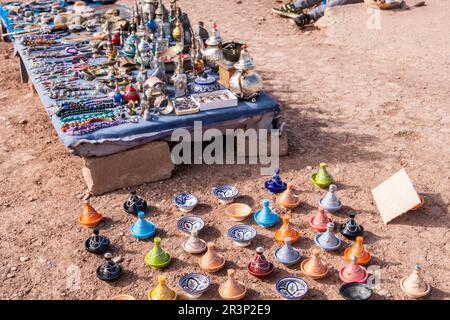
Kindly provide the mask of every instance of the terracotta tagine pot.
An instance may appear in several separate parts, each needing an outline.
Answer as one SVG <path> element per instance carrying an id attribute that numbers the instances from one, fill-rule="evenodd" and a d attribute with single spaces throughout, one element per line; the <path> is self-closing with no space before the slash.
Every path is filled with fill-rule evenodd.
<path id="1" fill-rule="evenodd" d="M 125 294 L 121 294 L 116 296 L 115 296 L 111 299 L 114 300 L 136 300 L 133 296 Z"/>
<path id="2" fill-rule="evenodd" d="M 158 279 L 158 284 L 156 287 L 149 291 L 148 295 L 148 299 L 151 300 L 176 300 L 177 295 L 175 290 L 169 287 L 166 283 L 166 278 L 163 276 L 159 276 Z"/>
<path id="3" fill-rule="evenodd" d="M 291 241 L 290 237 L 286 237 L 285 242 L 283 246 L 276 249 L 274 255 L 276 260 L 283 264 L 288 266 L 292 265 L 296 263 L 301 260 L 301 255 L 300 251 L 295 248 L 291 245 Z"/>
<path id="4" fill-rule="evenodd" d="M 263 278 L 269 276 L 274 271 L 274 267 L 272 263 L 268 261 L 264 254 L 263 255 L 264 250 L 262 247 L 258 247 L 257 249 L 256 247 L 256 255 L 252 261 L 248 264 L 247 269 L 250 274 L 254 276 L 259 278 Z"/>
<path id="5" fill-rule="evenodd" d="M 360 236 L 356 238 L 356 243 L 354 246 L 347 248 L 344 252 L 344 257 L 346 261 L 350 262 L 352 256 L 356 256 L 358 264 L 363 265 L 368 265 L 371 259 L 371 254 L 367 251 L 363 243 L 364 238 Z"/>
<path id="6" fill-rule="evenodd" d="M 342 235 L 348 239 L 353 240 L 357 237 L 362 235 L 364 234 L 364 230 L 363 226 L 358 224 L 355 219 L 356 214 L 353 210 L 349 215 L 349 219 L 345 222 L 341 224 L 339 230 Z"/>
<path id="7" fill-rule="evenodd" d="M 280 229 L 276 231 L 274 236 L 276 241 L 281 244 L 285 243 L 285 238 L 289 237 L 291 239 L 291 243 L 295 243 L 298 239 L 300 234 L 298 230 L 290 226 L 289 221 L 289 215 L 283 215 L 282 218 L 283 224 Z"/>
<path id="8" fill-rule="evenodd" d="M 196 254 L 204 252 L 207 248 L 207 245 L 205 241 L 199 238 L 198 233 L 198 227 L 194 226 L 191 232 L 191 234 L 189 238 L 183 243 L 183 247 L 184 251 L 185 251 L 192 254 Z"/>
<path id="9" fill-rule="evenodd" d="M 238 300 L 242 299 L 245 295 L 247 290 L 246 287 L 243 283 L 238 281 L 234 278 L 235 274 L 235 270 L 230 268 L 227 272 L 228 278 L 226 281 L 219 286 L 219 294 L 223 299 L 228 300 Z"/>
<path id="10" fill-rule="evenodd" d="M 161 238 L 159 237 L 155 237 L 154 240 L 154 245 L 153 247 L 145 257 L 145 263 L 149 266 L 155 269 L 161 269 L 165 267 L 170 263 L 171 259 L 171 255 L 162 249 L 160 245 L 161 243 Z"/>
<path id="11" fill-rule="evenodd" d="M 340 270 L 339 275 L 341 279 L 344 283 L 359 282 L 364 282 L 367 280 L 368 276 L 367 270 L 363 267 L 359 265 L 357 261 L 359 259 L 355 256 L 353 256 L 351 262 Z"/>
<path id="12" fill-rule="evenodd" d="M 100 223 L 100 222 L 103 218 L 103 215 L 95 210 L 91 205 L 89 201 L 90 200 L 85 200 L 84 203 L 84 207 L 82 215 L 79 218 L 79 223 L 87 227 L 93 227 Z"/>
<path id="13" fill-rule="evenodd" d="M 312 216 L 310 219 L 310 226 L 314 229 L 318 231 L 323 232 L 327 230 L 327 224 L 332 222 L 332 221 L 328 216 L 326 212 L 323 208 L 320 208 L 317 214 Z"/>
<path id="14" fill-rule="evenodd" d="M 400 287 L 405 294 L 410 297 L 416 299 L 423 297 L 429 294 L 431 288 L 429 284 L 424 281 L 421 275 L 421 271 L 422 269 L 420 265 L 416 265 L 414 268 L 413 273 L 408 276 L 403 277 L 400 281 Z"/>
<path id="15" fill-rule="evenodd" d="M 321 188 L 327 188 L 333 181 L 333 180 L 332 176 L 328 173 L 327 168 L 327 164 L 325 163 L 321 163 L 320 165 L 320 169 L 317 173 L 313 173 L 310 178 L 310 181 L 315 185 Z"/>
<path id="16" fill-rule="evenodd" d="M 326 276 L 328 272 L 328 266 L 323 263 L 322 262 L 319 256 L 320 254 L 320 250 L 316 248 L 315 247 L 312 251 L 312 257 L 303 261 L 302 262 L 300 266 L 301 270 L 304 274 L 312 279 L 318 279 L 322 278 Z"/>
<path id="17" fill-rule="evenodd" d="M 327 212 L 332 213 L 336 212 L 337 211 L 342 208 L 342 204 L 340 200 L 337 197 L 335 193 L 337 188 L 336 185 L 332 184 L 329 186 L 329 190 L 325 197 L 321 198 L 319 201 L 319 207 L 320 207 L 324 208 Z"/>
<path id="18" fill-rule="evenodd" d="M 210 242 L 207 245 L 207 251 L 202 257 L 199 261 L 199 265 L 204 271 L 212 273 L 216 272 L 220 270 L 224 267 L 225 263 L 226 262 L 224 257 L 216 252 L 214 248 L 214 243 Z"/>
<path id="19" fill-rule="evenodd" d="M 287 184 L 287 189 L 276 198 L 276 203 L 287 209 L 291 209 L 295 208 L 300 204 L 300 200 L 297 195 L 295 195 L 293 191 L 294 187 L 294 185 L 290 183 Z"/>

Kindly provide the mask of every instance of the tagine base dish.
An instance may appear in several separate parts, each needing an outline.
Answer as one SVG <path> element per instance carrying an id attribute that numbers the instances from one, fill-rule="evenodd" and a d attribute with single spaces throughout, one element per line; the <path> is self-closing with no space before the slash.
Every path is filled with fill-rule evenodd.
<path id="1" fill-rule="evenodd" d="M 313 173 L 310 177 L 310 182 L 312 183 L 318 187 L 322 189 L 324 189 L 328 188 L 331 183 L 326 183 L 324 184 L 316 182 L 315 180 L 317 173 Z"/>
<path id="2" fill-rule="evenodd" d="M 323 233 L 319 233 L 314 236 L 314 241 L 317 246 L 326 251 L 333 251 L 337 250 L 341 247 L 342 243 L 342 242 L 339 238 L 335 238 L 339 240 L 338 241 L 336 245 L 328 247 L 325 247 L 320 244 L 319 239 L 322 235 L 323 237 Z"/>
<path id="3" fill-rule="evenodd" d="M 226 261 L 223 256 L 219 255 L 221 256 L 223 260 L 221 264 L 218 266 L 213 268 L 209 268 L 205 266 L 203 266 L 200 262 L 199 264 L 200 268 L 209 273 L 213 273 L 218 271 L 222 269 L 225 265 Z"/>
<path id="4" fill-rule="evenodd" d="M 98 218 L 95 219 L 88 222 L 86 222 L 83 216 L 80 216 L 79 221 L 79 223 L 85 226 L 90 228 L 95 226 L 99 224 L 103 218 L 103 215 L 99 213 L 98 214 Z"/>
<path id="5" fill-rule="evenodd" d="M 270 267 L 269 271 L 268 271 L 264 273 L 256 273 L 250 270 L 250 264 L 251 264 L 250 262 L 247 266 L 247 269 L 249 273 L 253 276 L 257 277 L 258 278 L 263 278 L 267 277 L 273 273 L 274 269 L 275 269 L 273 264 L 271 263 L 270 262 Z"/>
<path id="6" fill-rule="evenodd" d="M 115 276 L 111 278 L 105 278 L 100 274 L 100 270 L 101 266 L 99 266 L 96 270 L 96 274 L 98 278 L 104 281 L 111 282 L 115 281 L 121 276 L 122 270 L 121 266 L 117 266 L 118 270 L 118 274 Z"/>
<path id="7" fill-rule="evenodd" d="M 409 297 L 414 299 L 418 299 L 423 297 L 429 294 L 431 287 L 427 282 L 426 284 L 427 288 L 426 291 L 425 291 L 421 293 L 413 293 L 409 291 L 404 287 L 404 283 L 408 277 L 407 275 L 400 280 L 400 287 L 403 292 Z"/>
<path id="8" fill-rule="evenodd" d="M 288 262 L 284 261 L 281 261 L 283 260 L 279 258 L 279 253 L 281 249 L 282 251 L 282 247 L 278 248 L 277 248 L 274 253 L 275 260 L 282 264 L 287 266 L 291 266 L 299 262 L 302 256 L 300 252 L 299 251 L 295 251 L 297 252 L 297 257 L 294 259 Z"/>
<path id="9" fill-rule="evenodd" d="M 230 297 L 228 296 L 225 297 L 223 291 L 223 287 L 221 286 L 219 286 L 219 295 L 225 300 L 240 300 L 245 296 L 247 292 L 247 288 L 240 294 L 239 295 Z M 238 281 L 240 285 L 244 287 L 244 285 L 243 283 Z"/>
<path id="10" fill-rule="evenodd" d="M 149 300 L 153 300 L 152 296 L 154 291 L 156 290 L 154 289 L 153 289 L 149 291 L 147 296 Z M 177 296 L 177 294 L 175 290 L 173 299 L 170 300 L 176 300 Z"/>
<path id="11" fill-rule="evenodd" d="M 325 265 L 326 269 L 322 274 L 311 274 L 307 272 L 306 271 L 304 267 L 305 267 L 305 264 L 310 260 L 309 259 L 302 261 L 302 263 L 300 265 L 300 269 L 303 274 L 309 278 L 314 280 L 323 278 L 326 276 L 327 276 L 329 270 L 328 266 Z"/>
<path id="12" fill-rule="evenodd" d="M 325 207 L 322 203 L 323 198 L 322 197 L 319 201 L 319 207 L 320 207 L 326 210 L 326 212 L 333 213 L 337 212 L 338 211 L 342 208 L 342 203 L 341 201 L 337 202 L 339 203 L 338 206 L 334 207 L 330 208 L 332 207 Z"/>
<path id="13" fill-rule="evenodd" d="M 353 249 L 352 247 L 349 247 L 344 250 L 344 257 L 347 262 L 351 262 L 350 256 L 351 258 L 351 253 Z M 365 259 L 360 259 L 362 258 L 358 257 L 358 264 L 364 266 L 370 263 L 370 262 L 372 258 L 369 254 L 369 257 Z"/>
<path id="14" fill-rule="evenodd" d="M 363 283 L 357 282 L 352 282 L 344 284 L 340 287 L 339 292 L 342 297 L 346 300 L 367 300 L 372 296 L 373 292 L 373 290 L 367 285 Z"/>

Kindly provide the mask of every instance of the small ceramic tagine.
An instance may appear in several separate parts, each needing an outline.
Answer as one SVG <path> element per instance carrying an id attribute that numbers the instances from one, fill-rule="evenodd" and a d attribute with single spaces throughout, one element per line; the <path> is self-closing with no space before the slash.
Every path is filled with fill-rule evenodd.
<path id="1" fill-rule="evenodd" d="M 254 216 L 254 221 L 259 225 L 263 227 L 268 228 L 275 225 L 278 221 L 278 213 L 269 208 L 269 204 L 270 204 L 269 200 L 265 199 L 264 199 L 262 203 L 263 204 L 263 208 L 255 213 Z"/>
<path id="2" fill-rule="evenodd" d="M 100 222 L 103 218 L 103 215 L 95 210 L 91 205 L 89 201 L 90 200 L 84 200 L 84 207 L 82 215 L 79 218 L 79 223 L 87 227 L 93 227 L 100 223 Z"/>
<path id="3" fill-rule="evenodd" d="M 276 249 L 275 254 L 274 252 L 275 259 L 283 264 L 288 266 L 292 265 L 296 263 L 301 260 L 301 255 L 300 251 L 295 248 L 291 245 L 291 241 L 290 237 L 286 237 L 284 240 L 285 242 L 283 246 Z"/>
<path id="4" fill-rule="evenodd" d="M 341 224 L 339 230 L 342 235 L 348 239 L 353 240 L 357 237 L 362 235 L 364 234 L 364 230 L 363 226 L 358 224 L 355 220 L 356 213 L 353 211 L 349 213 L 349 218 L 345 223 Z"/>
<path id="5" fill-rule="evenodd" d="M 339 290 L 340 295 L 346 300 L 369 300 L 373 293 L 373 290 L 366 284 L 358 282 L 350 282 L 352 283 L 347 283 L 341 286 Z"/>
<path id="6" fill-rule="evenodd" d="M 280 174 L 280 170 L 281 169 L 277 168 L 272 176 L 270 180 L 266 181 L 264 185 L 267 190 L 271 193 L 273 194 L 280 193 L 286 190 L 287 186 L 287 184 L 281 180 Z"/>
<path id="7" fill-rule="evenodd" d="M 319 205 L 320 207 L 325 209 L 328 213 L 333 213 L 341 209 L 342 205 L 341 201 L 338 199 L 335 193 L 336 189 L 337 189 L 336 185 L 332 184 L 329 186 L 329 190 L 325 197 L 321 198 L 319 201 Z"/>
<path id="8" fill-rule="evenodd" d="M 200 298 L 202 294 L 208 290 L 210 286 L 210 279 L 206 275 L 195 273 L 190 273 L 192 274 L 187 274 L 183 276 L 179 279 L 179 286 L 185 293 L 190 299 L 196 299 Z"/>
<path id="9" fill-rule="evenodd" d="M 181 217 L 177 222 L 177 227 L 180 231 L 189 236 L 194 227 L 196 227 L 197 228 L 197 232 L 199 232 L 204 228 L 205 224 L 203 220 L 200 217 L 192 216 Z"/>
<path id="10" fill-rule="evenodd" d="M 185 251 L 192 254 L 196 254 L 204 252 L 207 248 L 207 246 L 206 242 L 198 237 L 198 233 L 197 226 L 193 226 L 190 237 L 183 243 L 183 247 L 184 251 Z"/>
<path id="11" fill-rule="evenodd" d="M 145 257 L 145 263 L 149 266 L 155 269 L 161 269 L 165 267 L 170 263 L 171 259 L 171 255 L 169 254 L 161 248 L 160 243 L 161 245 L 161 238 L 155 236 L 154 241 L 154 246 Z"/>
<path id="12" fill-rule="evenodd" d="M 319 256 L 320 254 L 320 250 L 316 248 L 315 247 L 312 251 L 312 257 L 303 261 L 302 262 L 300 266 L 302 273 L 312 279 L 318 279 L 322 278 L 326 276 L 328 272 L 328 266 L 322 262 Z"/>
<path id="13" fill-rule="evenodd" d="M 215 91 L 220 90 L 220 86 L 216 80 L 215 77 L 207 75 L 206 73 L 201 74 L 203 75 L 197 76 L 194 80 L 194 84 L 193 89 L 194 93 L 203 93 Z"/>
<path id="14" fill-rule="evenodd" d="M 147 202 L 136 194 L 136 191 L 132 191 L 131 190 L 130 195 L 123 205 L 125 212 L 132 214 L 136 214 L 140 211 L 146 212 L 147 208 Z"/>
<path id="15" fill-rule="evenodd" d="M 333 231 L 334 227 L 334 223 L 328 223 L 327 226 L 327 231 L 315 235 L 314 240 L 317 246 L 327 251 L 332 251 L 336 250 L 340 247 L 342 243 L 340 239 L 336 237 L 335 233 Z"/>
<path id="16" fill-rule="evenodd" d="M 300 232 L 295 228 L 291 227 L 289 223 L 289 215 L 286 214 L 282 216 L 283 224 L 280 229 L 276 231 L 274 236 L 276 241 L 281 244 L 283 244 L 286 237 L 288 237 L 291 239 L 291 243 L 295 243 L 298 240 Z"/>
<path id="17" fill-rule="evenodd" d="M 351 262 L 340 270 L 339 275 L 341 279 L 344 283 L 356 282 L 360 282 L 362 283 L 366 281 L 368 277 L 368 275 L 367 270 L 363 267 L 359 265 L 357 261 L 359 259 L 355 256 L 353 256 Z"/>
<path id="18" fill-rule="evenodd" d="M 233 203 L 226 207 L 225 210 L 226 215 L 228 215 L 234 221 L 242 221 L 246 219 L 249 215 L 251 215 L 252 211 L 251 207 L 245 204 L 241 203 Z"/>
<path id="19" fill-rule="evenodd" d="M 121 294 L 116 296 L 115 296 L 111 299 L 114 300 L 136 300 L 133 296 L 125 294 Z"/>
<path id="20" fill-rule="evenodd" d="M 356 238 L 356 243 L 353 247 L 348 247 L 344 252 L 344 257 L 348 263 L 349 262 L 351 261 L 351 257 L 356 256 L 358 264 L 363 265 L 368 265 L 371 259 L 371 254 L 367 251 L 363 243 L 364 238 L 360 236 Z"/>
<path id="21" fill-rule="evenodd" d="M 214 188 L 213 191 L 213 195 L 223 204 L 228 204 L 234 201 L 234 200 L 239 194 L 239 190 L 237 187 L 229 185 L 222 185 L 224 186 L 219 186 Z"/>
<path id="22" fill-rule="evenodd" d="M 287 189 L 276 198 L 276 203 L 287 209 L 292 209 L 297 207 L 300 203 L 300 199 L 293 193 L 294 185 L 290 183 L 287 184 Z"/>
<path id="23" fill-rule="evenodd" d="M 424 281 L 421 275 L 421 271 L 422 269 L 420 265 L 416 265 L 414 268 L 413 273 L 408 276 L 403 277 L 400 281 L 400 286 L 403 292 L 408 296 L 412 298 L 417 299 L 425 296 L 429 294 L 431 288 L 429 284 Z"/>
<path id="24" fill-rule="evenodd" d="M 190 212 L 194 209 L 198 202 L 198 200 L 196 196 L 188 193 L 181 193 L 176 196 L 174 200 L 179 209 L 183 212 Z"/>
<path id="25" fill-rule="evenodd" d="M 112 255 L 109 253 L 105 253 L 104 257 L 105 259 L 103 263 L 97 268 L 96 273 L 97 277 L 102 280 L 110 282 L 114 281 L 118 279 L 122 273 L 122 269 L 120 265 L 112 260 Z"/>
<path id="26" fill-rule="evenodd" d="M 303 298 L 307 293 L 309 289 L 308 285 L 304 279 L 298 277 L 290 276 L 278 280 L 275 286 L 276 290 L 284 299 L 289 300 L 299 300 Z"/>
<path id="27" fill-rule="evenodd" d="M 219 294 L 223 299 L 228 300 L 238 300 L 242 299 L 245 295 L 247 290 L 246 287 L 243 283 L 238 281 L 234 278 L 235 274 L 235 270 L 233 269 L 228 269 L 227 273 L 228 277 L 226 281 L 219 286 Z"/>
<path id="28" fill-rule="evenodd" d="M 137 238 L 138 239 L 145 239 L 149 238 L 154 235 L 156 231 L 156 227 L 155 226 L 152 222 L 145 220 L 144 216 L 145 216 L 144 212 L 139 210 L 138 215 L 138 220 L 130 227 L 130 231 L 133 237 Z"/>
<path id="29" fill-rule="evenodd" d="M 110 240 L 106 237 L 102 235 L 99 235 L 99 229 L 95 227 L 93 231 L 94 235 L 85 240 L 85 247 L 87 251 L 91 253 L 100 254 L 105 253 L 108 249 L 110 245 Z"/>
<path id="30" fill-rule="evenodd" d="M 211 273 L 217 272 L 223 268 L 226 262 L 224 257 L 216 252 L 214 248 L 214 243 L 208 243 L 207 246 L 207 252 L 203 255 L 199 261 L 199 266 L 205 271 Z"/>
<path id="31" fill-rule="evenodd" d="M 325 163 L 321 163 L 320 165 L 320 169 L 317 173 L 313 173 L 310 178 L 310 181 L 315 185 L 321 188 L 326 188 L 333 182 L 333 178 L 332 177 L 328 172 L 326 168 L 327 168 L 327 164 Z"/>
<path id="32" fill-rule="evenodd" d="M 318 231 L 323 232 L 327 230 L 327 224 L 332 222 L 332 221 L 328 216 L 323 208 L 320 208 L 317 214 L 310 217 L 310 226 L 314 229 Z"/>
<path id="33" fill-rule="evenodd" d="M 237 245 L 241 247 L 245 247 L 249 245 L 255 237 L 256 237 L 257 233 L 256 229 L 251 226 L 242 224 L 240 225 L 236 225 L 232 227 L 228 230 L 228 237 Z"/>
<path id="34" fill-rule="evenodd" d="M 257 249 L 256 247 L 256 255 L 252 261 L 248 264 L 247 269 L 250 274 L 254 276 L 259 278 L 263 278 L 269 276 L 274 270 L 274 265 L 266 259 L 265 255 L 263 254 L 264 250 L 262 247 L 258 247 Z"/>
<path id="35" fill-rule="evenodd" d="M 166 283 L 166 278 L 163 276 L 159 276 L 158 279 L 158 284 L 156 287 L 149 291 L 148 295 L 148 299 L 151 300 L 176 300 L 177 295 L 175 290 L 169 287 Z"/>

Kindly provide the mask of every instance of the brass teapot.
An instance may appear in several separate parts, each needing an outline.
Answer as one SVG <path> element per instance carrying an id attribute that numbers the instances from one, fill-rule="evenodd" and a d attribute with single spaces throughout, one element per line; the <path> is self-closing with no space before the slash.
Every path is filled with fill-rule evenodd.
<path id="1" fill-rule="evenodd" d="M 238 62 L 234 66 L 236 71 L 233 75 L 230 80 L 230 89 L 238 98 L 255 102 L 256 98 L 263 89 L 263 81 L 260 75 L 254 70 L 256 66 L 252 58 L 247 50 L 247 46 L 248 45 L 244 44 L 241 49 L 240 57 Z"/>

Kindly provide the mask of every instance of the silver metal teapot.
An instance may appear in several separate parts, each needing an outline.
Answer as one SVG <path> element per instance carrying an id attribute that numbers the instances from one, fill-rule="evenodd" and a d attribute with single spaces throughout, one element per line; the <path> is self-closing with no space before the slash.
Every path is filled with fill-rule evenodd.
<path id="1" fill-rule="evenodd" d="M 256 101 L 256 98 L 263 89 L 263 81 L 260 75 L 254 70 L 256 65 L 247 50 L 247 45 L 244 44 L 241 49 L 240 57 L 238 62 L 234 64 L 236 71 L 233 75 L 230 80 L 230 90 L 240 99 Z"/>
<path id="2" fill-rule="evenodd" d="M 217 62 L 222 61 L 224 57 L 221 46 L 223 40 L 217 28 L 216 24 L 214 24 L 212 30 L 211 36 L 205 42 L 207 46 L 206 48 L 202 50 L 204 60 L 209 67 L 216 69 L 217 67 Z"/>

